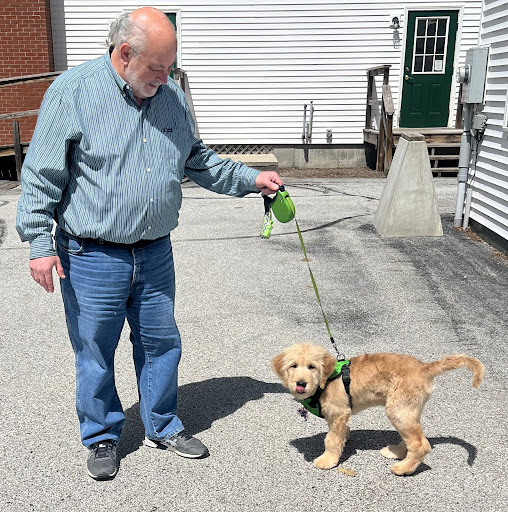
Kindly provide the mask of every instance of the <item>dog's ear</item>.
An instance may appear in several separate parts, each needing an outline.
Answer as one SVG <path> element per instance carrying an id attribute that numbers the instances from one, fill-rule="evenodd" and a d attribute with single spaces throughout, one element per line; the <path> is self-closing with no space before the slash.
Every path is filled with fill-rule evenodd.
<path id="1" fill-rule="evenodd" d="M 337 361 L 332 355 L 327 352 L 322 356 L 322 365 L 319 386 L 322 388 L 324 388 L 328 378 L 333 372 Z"/>
<path id="2" fill-rule="evenodd" d="M 274 357 L 272 361 L 272 367 L 275 372 L 281 380 L 283 385 L 287 388 L 287 373 L 284 367 L 286 353 L 282 352 Z"/>

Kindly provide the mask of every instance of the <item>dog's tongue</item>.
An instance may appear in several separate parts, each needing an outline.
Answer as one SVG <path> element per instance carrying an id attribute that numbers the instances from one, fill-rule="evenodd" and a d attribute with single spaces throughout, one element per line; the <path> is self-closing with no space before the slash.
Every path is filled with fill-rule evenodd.
<path id="1" fill-rule="evenodd" d="M 302 386 L 296 386 L 296 392 L 300 394 L 306 393 L 305 392 L 305 388 Z"/>

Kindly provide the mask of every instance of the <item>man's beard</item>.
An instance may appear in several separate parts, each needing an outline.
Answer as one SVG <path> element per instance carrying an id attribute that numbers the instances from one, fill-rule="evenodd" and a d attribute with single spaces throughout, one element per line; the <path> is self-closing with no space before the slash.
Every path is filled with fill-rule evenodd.
<path id="1" fill-rule="evenodd" d="M 135 96 L 141 98 L 146 98 L 154 96 L 158 89 L 161 84 L 159 81 L 152 83 L 157 86 L 148 88 L 146 83 L 142 82 L 139 78 L 135 71 L 131 71 L 127 68 L 125 71 L 125 74 L 127 81 L 131 87 Z"/>

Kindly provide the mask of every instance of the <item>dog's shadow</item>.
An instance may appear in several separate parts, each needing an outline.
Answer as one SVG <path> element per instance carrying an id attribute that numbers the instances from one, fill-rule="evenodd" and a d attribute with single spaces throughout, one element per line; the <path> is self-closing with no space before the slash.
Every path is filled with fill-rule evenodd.
<path id="1" fill-rule="evenodd" d="M 179 387 L 178 398 L 178 414 L 184 425 L 187 433 L 195 435 L 211 427 L 214 421 L 224 418 L 234 413 L 250 401 L 262 399 L 266 393 L 286 393 L 285 389 L 278 383 L 268 383 L 248 377 L 226 377 L 222 378 L 214 378 L 199 382 L 190 383 Z M 139 404 L 138 402 L 125 411 L 125 423 L 117 453 L 120 460 L 140 448 L 144 438 L 144 427 L 139 414 Z"/>
<path id="2" fill-rule="evenodd" d="M 384 430 L 352 430 L 349 438 L 346 442 L 339 464 L 346 462 L 349 458 L 357 453 L 357 450 L 380 450 L 388 445 L 394 445 L 400 443 L 401 439 L 397 432 Z M 289 443 L 303 454 L 306 461 L 311 462 L 323 453 L 324 449 L 325 432 L 310 437 L 295 439 Z M 476 447 L 459 438 L 453 437 L 433 437 L 435 438 L 427 438 L 432 448 L 438 444 L 454 444 L 460 446 L 465 449 L 468 455 L 467 464 L 472 467 L 477 455 L 477 451 Z M 423 462 L 415 472 L 414 476 L 431 468 Z"/>

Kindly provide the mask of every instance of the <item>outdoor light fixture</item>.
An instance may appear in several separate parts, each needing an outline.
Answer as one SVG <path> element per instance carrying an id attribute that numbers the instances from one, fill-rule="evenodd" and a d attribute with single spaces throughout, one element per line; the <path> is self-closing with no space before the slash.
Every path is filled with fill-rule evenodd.
<path id="1" fill-rule="evenodd" d="M 400 26 L 399 18 L 395 16 L 395 17 L 392 18 L 392 25 L 389 27 L 392 28 L 393 30 L 397 30 L 401 27 Z"/>

